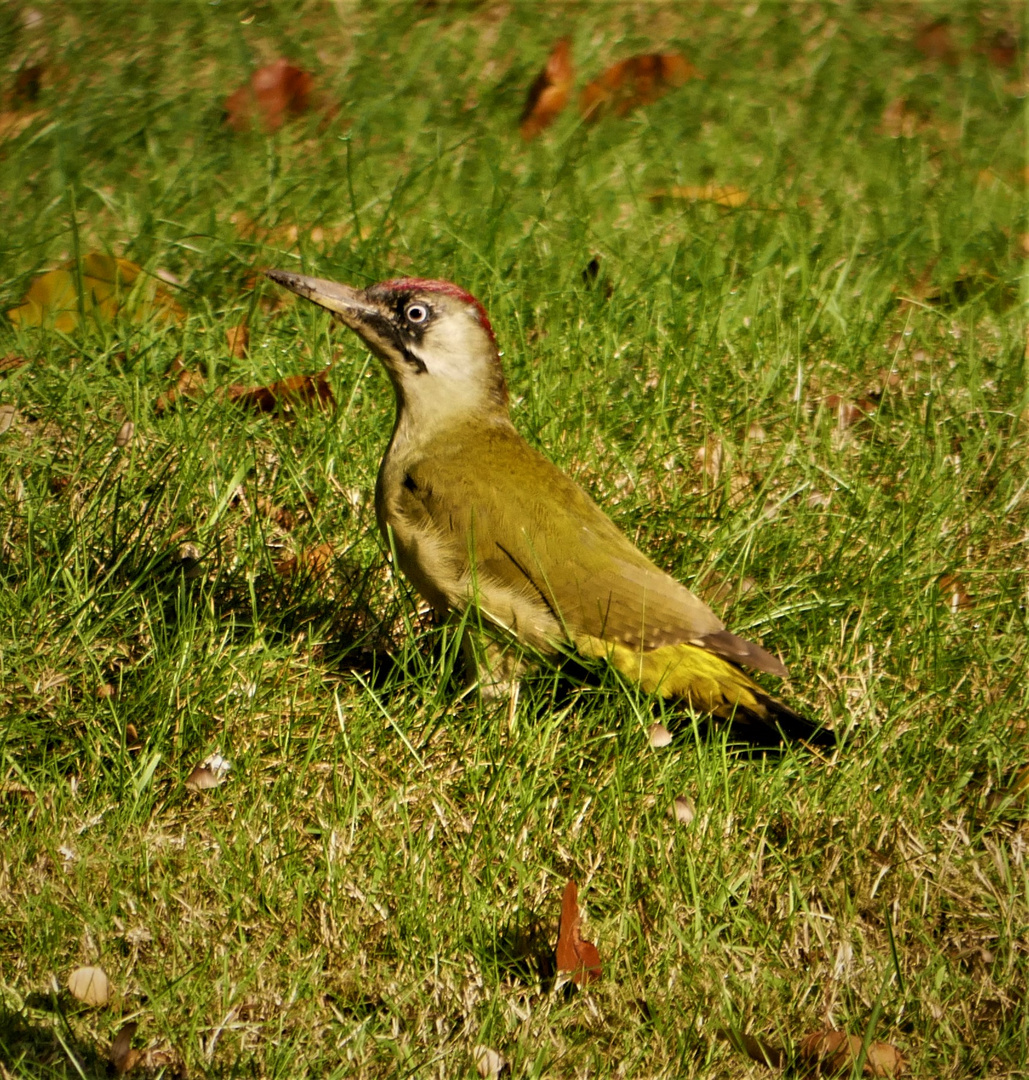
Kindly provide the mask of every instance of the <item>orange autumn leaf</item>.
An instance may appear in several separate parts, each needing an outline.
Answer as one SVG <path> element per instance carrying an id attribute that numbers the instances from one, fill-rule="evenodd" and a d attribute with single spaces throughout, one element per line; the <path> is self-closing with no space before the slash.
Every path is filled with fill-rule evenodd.
<path id="1" fill-rule="evenodd" d="M 574 78 L 574 68 L 571 60 L 570 43 L 566 37 L 556 43 L 544 67 L 530 88 L 520 121 L 520 134 L 524 140 L 529 141 L 537 136 L 552 123 L 568 103 Z"/>
<path id="2" fill-rule="evenodd" d="M 834 1075 L 853 1068 L 860 1056 L 863 1044 L 862 1037 L 835 1030 L 825 1030 L 810 1034 L 800 1041 L 799 1051 L 801 1060 L 814 1067 L 814 1075 Z M 872 1077 L 890 1077 L 899 1076 L 906 1072 L 907 1063 L 899 1051 L 889 1043 L 873 1042 L 867 1046 L 861 1075 Z"/>
<path id="3" fill-rule="evenodd" d="M 67 334 L 78 325 L 81 313 L 100 321 L 124 314 L 134 321 L 141 321 L 151 313 L 168 320 L 181 320 L 185 313 L 155 278 L 143 273 L 142 268 L 128 260 L 93 252 L 82 257 L 79 275 L 73 260 L 34 279 L 20 306 L 7 311 L 7 316 L 18 326 L 49 326 Z M 81 280 L 81 301 L 78 293 Z"/>
<path id="4" fill-rule="evenodd" d="M 563 895 L 556 956 L 558 972 L 570 973 L 574 982 L 578 985 L 600 979 L 602 974 L 602 967 L 599 953 L 595 945 L 582 939 L 580 933 L 581 920 L 577 900 L 577 886 L 573 879 L 566 884 Z"/>
<path id="5" fill-rule="evenodd" d="M 241 359 L 246 358 L 249 347 L 249 328 L 247 323 L 243 321 L 237 325 L 229 328 L 226 332 L 227 345 L 229 354 L 234 358 Z"/>
<path id="6" fill-rule="evenodd" d="M 748 201 L 749 196 L 746 191 L 733 185 L 718 185 L 713 183 L 704 185 L 691 185 L 677 186 L 655 191 L 650 198 L 657 200 L 668 198 L 695 202 L 699 201 L 708 202 L 725 207 L 738 208 Z"/>
<path id="7" fill-rule="evenodd" d="M 255 114 L 267 132 L 274 132 L 281 127 L 288 115 L 295 116 L 302 114 L 309 108 L 314 81 L 310 74 L 280 58 L 254 72 L 250 80 L 225 100 L 226 123 L 236 131 L 247 131 Z"/>
<path id="8" fill-rule="evenodd" d="M 291 404 L 317 402 L 335 406 L 335 398 L 328 380 L 327 369 L 312 375 L 301 375 L 291 376 L 262 387 L 251 387 L 235 384 L 228 388 L 227 395 L 229 401 L 263 412 L 271 412 Z"/>
<path id="9" fill-rule="evenodd" d="M 613 108 L 617 115 L 624 115 L 636 107 L 650 103 L 672 89 L 684 85 L 689 79 L 700 77 L 696 68 L 680 54 L 655 54 L 636 55 L 613 65 L 585 87 L 580 98 L 580 110 L 586 119 L 594 119 L 609 108 Z"/>

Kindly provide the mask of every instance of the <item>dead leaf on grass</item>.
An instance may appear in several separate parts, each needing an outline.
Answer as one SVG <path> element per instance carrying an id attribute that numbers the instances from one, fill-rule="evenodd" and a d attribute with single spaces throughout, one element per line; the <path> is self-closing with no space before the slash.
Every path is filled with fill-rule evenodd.
<path id="1" fill-rule="evenodd" d="M 215 752 L 193 769 L 185 781 L 186 788 L 195 793 L 212 789 L 221 785 L 231 769 L 231 763 L 221 756 L 219 752 Z"/>
<path id="2" fill-rule="evenodd" d="M 850 1035 L 842 1031 L 826 1030 L 810 1034 L 801 1040 L 799 1050 L 801 1060 L 813 1066 L 814 1071 L 807 1074 L 814 1076 L 831 1075 L 853 1068 L 859 1059 L 864 1041 L 860 1036 Z M 878 1077 L 890 1077 L 902 1075 L 906 1070 L 906 1061 L 897 1049 L 890 1044 L 874 1041 L 868 1046 L 862 1071 L 863 1076 Z"/>
<path id="3" fill-rule="evenodd" d="M 994 33 L 987 43 L 980 47 L 982 51 L 993 66 L 1006 69 L 1014 66 L 1018 58 L 1018 39 L 1009 29 L 1001 28 Z"/>
<path id="4" fill-rule="evenodd" d="M 944 574 L 938 580 L 938 586 L 945 605 L 952 614 L 956 614 L 960 611 L 971 609 L 974 605 L 974 597 L 968 593 L 965 586 L 959 577 L 953 574 Z"/>
<path id="5" fill-rule="evenodd" d="M 114 444 L 116 448 L 124 448 L 130 445 L 134 439 L 135 429 L 134 421 L 126 420 L 120 427 L 118 432 L 115 437 Z"/>
<path id="6" fill-rule="evenodd" d="M 4 374 L 18 369 L 30 363 L 28 358 L 15 354 L 9 354 L 0 358 L 0 374 Z"/>
<path id="7" fill-rule="evenodd" d="M 274 565 L 276 570 L 282 577 L 288 577 L 300 574 L 308 574 L 315 577 L 323 576 L 331 569 L 335 558 L 335 551 L 332 544 L 326 542 L 304 549 L 295 554 L 280 560 Z"/>
<path id="8" fill-rule="evenodd" d="M 122 1026 L 111 1045 L 108 1057 L 110 1065 L 114 1068 L 116 1075 L 121 1076 L 135 1067 L 141 1059 L 141 1053 L 131 1048 L 131 1043 L 138 1027 L 138 1022 L 132 1021 Z"/>
<path id="9" fill-rule="evenodd" d="M 44 113 L 38 110 L 29 112 L 13 110 L 0 111 L 0 143 L 6 140 L 15 138 L 34 123 L 38 119 L 43 117 Z"/>
<path id="10" fill-rule="evenodd" d="M 42 81 L 45 69 L 42 63 L 24 65 L 18 72 L 11 95 L 11 103 L 16 106 L 34 103 L 39 97 L 42 87 Z"/>
<path id="11" fill-rule="evenodd" d="M 745 190 L 733 185 L 722 185 L 711 183 L 703 185 L 684 185 L 655 190 L 650 196 L 651 201 L 660 201 L 668 199 L 692 202 L 707 202 L 729 208 L 738 208 L 747 203 L 749 196 Z"/>
<path id="12" fill-rule="evenodd" d="M 309 73 L 281 58 L 255 71 L 248 81 L 225 100 L 226 123 L 236 131 L 247 131 L 256 115 L 267 133 L 279 130 L 288 117 L 301 115 L 309 109 L 314 81 Z"/>
<path id="13" fill-rule="evenodd" d="M 650 727 L 648 731 L 648 737 L 649 745 L 654 748 L 661 748 L 670 745 L 672 741 L 672 736 L 668 729 L 661 723 L 655 722 Z"/>
<path id="14" fill-rule="evenodd" d="M 0 435 L 4 435 L 11 429 L 18 417 L 18 412 L 14 405 L 4 405 L 0 407 Z"/>
<path id="15" fill-rule="evenodd" d="M 555 45 L 544 67 L 530 88 L 520 121 L 519 131 L 524 140 L 529 141 L 537 136 L 546 128 L 551 125 L 568 103 L 574 79 L 574 68 L 572 63 L 569 38 L 562 38 Z"/>
<path id="16" fill-rule="evenodd" d="M 609 109 L 613 109 L 616 115 L 623 116 L 637 107 L 651 103 L 672 89 L 682 86 L 691 79 L 700 77 L 697 70 L 682 54 L 655 54 L 636 55 L 614 64 L 583 89 L 580 99 L 580 111 L 587 120 L 593 120 Z"/>
<path id="17" fill-rule="evenodd" d="M 595 945 L 582 939 L 580 932 L 581 921 L 577 900 L 577 886 L 573 879 L 567 883 L 563 894 L 556 955 L 557 971 L 571 974 L 573 980 L 578 986 L 601 979 L 602 967 L 599 953 Z"/>
<path id="18" fill-rule="evenodd" d="M 678 824 L 684 825 L 688 825 L 694 820 L 696 813 L 695 806 L 692 800 L 686 796 L 677 796 L 674 800 L 672 805 L 669 809 L 669 813 Z"/>
<path id="19" fill-rule="evenodd" d="M 787 1055 L 783 1049 L 773 1044 L 764 1038 L 724 1028 L 719 1028 L 716 1033 L 718 1037 L 728 1042 L 737 1050 L 757 1062 L 772 1068 L 783 1068 L 787 1062 Z"/>
<path id="20" fill-rule="evenodd" d="M 0 783 L 0 800 L 23 801 L 31 804 L 35 802 L 35 792 L 30 788 L 16 781 L 4 781 Z"/>
<path id="21" fill-rule="evenodd" d="M 486 1046 L 479 1045 L 473 1048 L 473 1054 L 477 1073 L 483 1078 L 498 1077 L 507 1070 L 508 1064 L 500 1053 Z"/>
<path id="22" fill-rule="evenodd" d="M 957 66 L 959 55 L 953 39 L 949 19 L 941 18 L 920 27 L 916 34 L 914 45 L 926 60 L 941 61 L 949 66 Z"/>
<path id="23" fill-rule="evenodd" d="M 154 408 L 158 414 L 163 413 L 181 398 L 196 399 L 201 396 L 206 384 L 205 376 L 201 372 L 183 369 L 180 364 L 173 364 L 172 370 L 178 372 L 175 385 L 159 395 L 155 402 Z"/>
<path id="24" fill-rule="evenodd" d="M 856 401 L 851 401 L 838 394 L 830 394 L 824 400 L 825 407 L 836 415 L 837 423 L 840 429 L 845 429 L 871 417 L 875 412 L 877 404 L 871 397 L 865 396 L 860 398 Z"/>
<path id="25" fill-rule="evenodd" d="M 52 325 L 58 332 L 69 333 L 78 326 L 82 314 L 97 320 L 109 320 L 120 314 L 138 322 L 152 315 L 165 320 L 181 320 L 186 314 L 155 277 L 145 275 L 142 268 L 128 260 L 94 252 L 83 256 L 81 263 L 81 305 L 79 293 L 79 278 L 74 260 L 34 279 L 20 306 L 7 311 L 7 315 L 15 325 L 24 327 Z"/>
<path id="26" fill-rule="evenodd" d="M 114 994 L 114 990 L 105 972 L 99 967 L 85 966 L 79 968 L 72 972 L 68 979 L 67 986 L 70 993 L 78 1000 L 90 1006 L 101 1007 L 109 1003 Z"/>
<path id="27" fill-rule="evenodd" d="M 336 402 L 328 377 L 328 368 L 314 374 L 291 376 L 263 387 L 247 387 L 237 384 L 231 385 L 226 393 L 229 401 L 263 412 L 272 412 L 295 404 L 320 403 L 335 407 Z"/>
<path id="28" fill-rule="evenodd" d="M 249 328 L 247 322 L 243 321 L 237 325 L 226 330 L 226 336 L 229 355 L 238 359 L 245 359 L 249 349 Z"/>

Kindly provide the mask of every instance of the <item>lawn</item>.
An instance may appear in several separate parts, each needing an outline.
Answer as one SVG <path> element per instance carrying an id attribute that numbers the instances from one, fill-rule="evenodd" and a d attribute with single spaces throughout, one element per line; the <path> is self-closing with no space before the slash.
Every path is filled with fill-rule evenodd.
<path id="1" fill-rule="evenodd" d="M 512 1077 L 769 1077 L 806 1074 L 794 1057 L 804 1036 L 831 1028 L 897 1047 L 913 1077 L 1015 1077 L 1029 1075 L 1029 687 L 1029 414 L 1025 16 L 1019 3 L 637 3 L 15 0 L 0 9 L 0 535 L 0 1078 L 142 1076 L 476 1077 L 502 1062 Z M 269 266 L 360 285 L 402 275 L 450 278 L 483 300 L 498 335 L 519 430 L 583 485 L 648 554 L 791 668 L 767 689 L 837 730 L 837 751 L 741 746 L 731 729 L 659 707 L 607 671 L 533 673 L 515 708 L 465 697 L 455 628 L 437 625 L 387 559 L 371 497 L 394 411 L 385 374 L 352 333 L 260 276 Z M 691 73 L 583 120 L 578 93 L 617 61 L 648 53 L 681 54 Z M 574 880 L 603 977 L 579 988 L 554 977 L 558 918 L 567 881 Z M 532 141 L 518 135 L 528 89 L 563 36 L 576 70 L 569 106 Z M 239 115 L 225 102 L 257 70 L 282 58 L 307 75 L 293 111 Z M 106 1005 L 85 1005 L 66 988 L 80 966 L 101 966 L 115 991 Z M 69 300 L 19 312 L 39 275 L 64 267 Z M 100 312 L 91 307 L 114 256 L 142 269 Z M 746 1056 L 743 1033 L 784 1052 L 774 1067 Z M 232 766 L 210 788 L 193 771 L 216 753 Z M 669 746 L 650 745 L 656 718 L 673 732 Z"/>

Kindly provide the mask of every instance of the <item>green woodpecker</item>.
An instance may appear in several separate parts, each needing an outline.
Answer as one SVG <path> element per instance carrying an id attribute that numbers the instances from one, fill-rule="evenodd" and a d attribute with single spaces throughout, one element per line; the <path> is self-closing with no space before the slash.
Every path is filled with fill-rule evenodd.
<path id="1" fill-rule="evenodd" d="M 405 575 L 441 617 L 475 605 L 482 620 L 543 654 L 572 650 L 589 657 L 603 657 L 646 691 L 683 700 L 699 711 L 763 724 L 777 734 L 831 746 L 834 736 L 770 696 L 742 671 L 740 665 L 785 677 L 784 664 L 759 646 L 730 633 L 709 607 L 640 552 L 575 482 L 529 445 L 510 422 L 507 388 L 493 329 L 481 303 L 450 282 L 411 278 L 391 280 L 364 289 L 271 269 L 269 278 L 328 310 L 358 334 L 385 367 L 396 394 L 396 423 L 378 474 L 375 497 L 378 524 Z M 488 649 L 480 682 L 485 690 L 516 674 Z"/>

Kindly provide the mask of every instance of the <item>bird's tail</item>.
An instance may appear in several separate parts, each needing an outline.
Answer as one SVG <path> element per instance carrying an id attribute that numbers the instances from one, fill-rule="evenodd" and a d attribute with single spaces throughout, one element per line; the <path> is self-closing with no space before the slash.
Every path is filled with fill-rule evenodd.
<path id="1" fill-rule="evenodd" d="M 699 646 L 686 643 L 666 646 L 643 652 L 621 645 L 586 636 L 576 642 L 581 651 L 590 655 L 606 657 L 616 669 L 647 691 L 664 697 L 681 699 L 693 708 L 722 718 L 760 726 L 774 734 L 775 741 L 798 740 L 822 747 L 835 746 L 835 737 L 832 731 L 821 726 L 769 695 L 732 662 Z"/>

